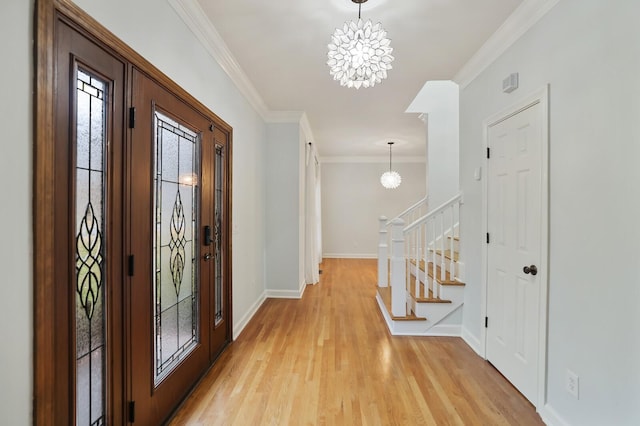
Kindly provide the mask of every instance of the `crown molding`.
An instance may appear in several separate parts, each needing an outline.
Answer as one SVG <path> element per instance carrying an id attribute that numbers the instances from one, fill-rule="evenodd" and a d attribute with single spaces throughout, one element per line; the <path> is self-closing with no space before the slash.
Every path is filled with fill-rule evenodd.
<path id="1" fill-rule="evenodd" d="M 560 0 L 524 0 L 507 19 L 458 72 L 455 76 L 453 80 L 458 83 L 461 89 L 466 87 L 532 27 L 555 6 L 559 3 Z"/>
<path id="2" fill-rule="evenodd" d="M 179 16 L 198 39 L 208 52 L 216 61 L 233 82 L 238 89 L 253 107 L 266 122 L 271 112 L 264 101 L 240 66 L 224 41 L 204 12 L 197 0 L 167 0 Z"/>
<path id="3" fill-rule="evenodd" d="M 389 161 L 389 157 L 365 156 L 326 156 L 319 158 L 320 163 L 383 163 L 387 164 Z M 399 157 L 393 156 L 393 163 L 426 163 L 426 157 L 413 157 L 411 156 Z"/>
<path id="4" fill-rule="evenodd" d="M 305 113 L 301 111 L 267 111 L 266 115 L 263 117 L 267 123 L 299 123 Z"/>
<path id="5" fill-rule="evenodd" d="M 313 141 L 313 135 L 305 111 L 274 111 L 270 110 L 255 87 L 242 69 L 211 21 L 207 17 L 197 0 L 168 0 L 168 2 L 209 53 L 229 77 L 241 93 L 259 114 L 266 123 L 299 123 L 304 130 L 307 137 Z"/>

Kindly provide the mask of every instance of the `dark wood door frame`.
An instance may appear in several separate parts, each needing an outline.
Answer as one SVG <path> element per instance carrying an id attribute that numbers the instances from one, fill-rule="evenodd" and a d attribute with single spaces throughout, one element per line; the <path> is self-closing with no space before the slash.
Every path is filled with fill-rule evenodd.
<path id="1" fill-rule="evenodd" d="M 231 189 L 231 152 L 232 128 L 215 114 L 74 4 L 68 0 L 36 0 L 35 15 L 35 56 L 34 155 L 33 219 L 34 327 L 34 425 L 59 424 L 71 415 L 67 396 L 62 395 L 59 385 L 61 381 L 68 383 L 69 377 L 63 377 L 57 367 L 69 362 L 55 349 L 69 339 L 65 332 L 61 332 L 57 324 L 62 312 L 56 301 L 56 271 L 59 267 L 56 263 L 56 231 L 60 226 L 54 221 L 56 205 L 55 195 L 56 152 L 55 148 L 56 132 L 55 117 L 56 99 L 55 64 L 56 22 L 62 20 L 92 41 L 98 46 L 126 63 L 127 93 L 131 93 L 130 78 L 133 68 L 143 72 L 163 87 L 193 107 L 206 113 L 215 127 L 228 135 L 229 147 L 227 152 L 228 184 Z M 229 240 L 224 267 L 228 290 L 227 330 L 230 340 L 232 335 L 231 322 L 231 244 Z M 115 425 L 125 421 L 124 404 L 127 390 L 122 388 L 114 398 L 120 400 L 115 409 L 118 413 L 111 419 Z M 224 225 L 226 234 L 230 236 L 231 224 L 231 190 L 227 202 L 228 211 Z M 130 94 L 126 102 L 130 105 Z"/>

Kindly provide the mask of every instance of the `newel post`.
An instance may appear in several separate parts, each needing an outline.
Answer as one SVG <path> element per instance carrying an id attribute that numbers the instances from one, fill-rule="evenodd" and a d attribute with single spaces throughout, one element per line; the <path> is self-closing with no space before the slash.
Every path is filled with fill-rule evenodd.
<path id="1" fill-rule="evenodd" d="M 407 299 L 406 298 L 406 263 L 404 251 L 405 249 L 403 230 L 405 223 L 403 219 L 394 219 L 391 224 L 392 230 L 391 284 L 392 290 L 391 302 L 392 300 L 392 315 L 397 316 L 406 316 L 407 313 L 406 308 Z"/>
<path id="2" fill-rule="evenodd" d="M 386 223 L 388 219 L 384 216 L 379 217 L 379 234 L 378 257 L 378 287 L 388 287 L 388 239 Z"/>

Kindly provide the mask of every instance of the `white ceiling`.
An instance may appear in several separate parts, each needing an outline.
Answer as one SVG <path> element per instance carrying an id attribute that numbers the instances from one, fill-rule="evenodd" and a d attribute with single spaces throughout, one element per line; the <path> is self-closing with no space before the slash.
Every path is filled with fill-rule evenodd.
<path id="1" fill-rule="evenodd" d="M 394 156 L 424 156 L 425 126 L 415 115 L 404 112 L 426 81 L 451 79 L 523 0 L 370 0 L 362 5 L 362 19 L 381 22 L 391 40 L 395 61 L 387 79 L 375 87 L 359 90 L 342 87 L 329 74 L 326 54 L 331 34 L 346 21 L 357 19 L 358 6 L 350 0 L 197 0 L 269 109 L 276 111 L 306 111 L 320 156 L 387 156 L 387 141 L 395 140 Z"/>

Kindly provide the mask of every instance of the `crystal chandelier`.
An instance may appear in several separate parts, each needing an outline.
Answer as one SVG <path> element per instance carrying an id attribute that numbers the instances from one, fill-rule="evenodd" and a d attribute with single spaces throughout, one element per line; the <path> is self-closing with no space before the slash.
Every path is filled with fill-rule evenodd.
<path id="1" fill-rule="evenodd" d="M 383 186 L 388 189 L 394 189 L 398 187 L 401 183 L 401 177 L 399 173 L 395 171 L 392 171 L 392 156 L 391 149 L 394 142 L 388 142 L 389 148 L 389 170 L 381 175 L 380 181 Z"/>
<path id="2" fill-rule="evenodd" d="M 341 86 L 354 87 L 358 89 L 362 87 L 366 88 L 371 87 L 387 78 L 387 71 L 392 69 L 391 63 L 395 59 L 391 54 L 393 50 L 390 46 L 390 40 L 386 38 L 387 34 L 380 23 L 373 25 L 370 20 L 365 22 L 361 20 L 361 5 L 368 0 L 351 0 L 359 5 L 358 21 L 345 22 L 343 29 L 337 28 L 331 38 L 331 42 L 328 46 L 328 59 L 327 63 L 334 80 L 339 80 Z"/>

